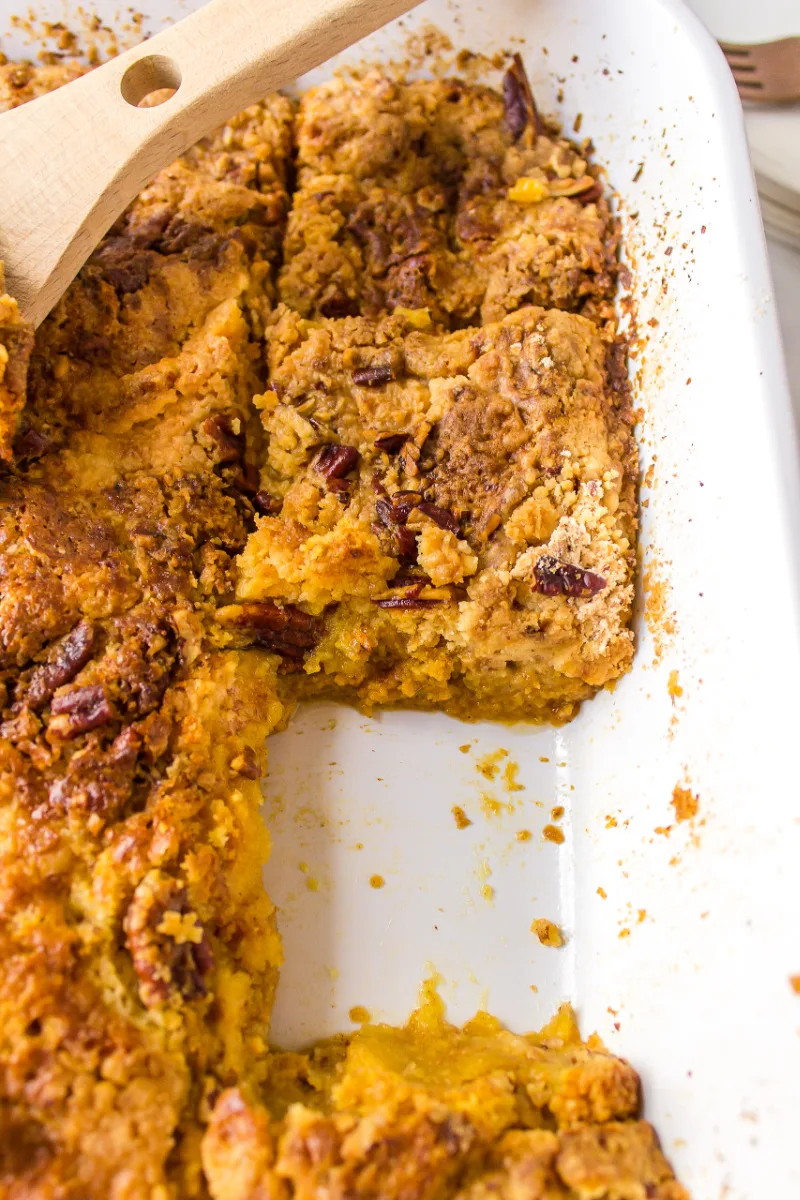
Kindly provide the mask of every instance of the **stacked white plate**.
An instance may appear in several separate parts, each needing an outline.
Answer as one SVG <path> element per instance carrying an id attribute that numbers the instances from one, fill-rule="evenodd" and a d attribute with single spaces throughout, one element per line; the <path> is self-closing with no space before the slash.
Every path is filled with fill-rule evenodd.
<path id="1" fill-rule="evenodd" d="M 788 107 L 745 105 L 745 117 L 753 164 L 756 174 L 765 228 L 771 236 L 800 250 L 800 104 Z M 759 42 L 791 35 L 800 35 L 800 2 L 794 0 L 719 0 L 689 0 L 690 4 L 717 39 L 736 42 Z"/>

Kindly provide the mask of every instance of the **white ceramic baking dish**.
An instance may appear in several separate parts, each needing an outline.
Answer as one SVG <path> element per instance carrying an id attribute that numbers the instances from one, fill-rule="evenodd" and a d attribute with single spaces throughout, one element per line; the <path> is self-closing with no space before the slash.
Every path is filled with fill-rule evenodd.
<path id="1" fill-rule="evenodd" d="M 405 1019 L 424 976 L 436 970 L 451 1014 L 461 1019 L 484 1003 L 517 1029 L 538 1026 L 564 998 L 576 1003 L 585 1032 L 593 1029 L 643 1072 L 647 1111 L 695 1200 L 790 1200 L 800 1195 L 800 999 L 789 983 L 800 971 L 800 800 L 796 748 L 800 741 L 797 516 L 800 511 L 796 451 L 764 246 L 737 98 L 717 48 L 678 0 L 496 0 L 479 7 L 429 0 L 412 16 L 372 38 L 349 59 L 404 57 L 408 33 L 431 20 L 459 46 L 487 52 L 521 49 L 541 105 L 571 128 L 579 112 L 620 199 L 644 348 L 634 364 L 643 466 L 642 556 L 650 580 L 637 614 L 638 654 L 633 672 L 563 730 L 459 724 L 441 716 L 389 713 L 370 719 L 336 706 L 310 707 L 272 742 L 266 814 L 275 842 L 266 882 L 279 904 L 287 959 L 274 1021 L 275 1039 L 293 1045 L 348 1025 L 351 1006 L 366 1006 L 375 1018 Z M 520 792 L 479 773 L 477 759 L 502 748 L 519 767 Z M 558 921 L 568 934 L 561 950 L 540 946 L 529 926 L 539 915 Z M 696 819 L 677 823 L 671 801 L 677 784 L 700 797 Z M 79 26 L 75 9 L 54 0 L 37 5 L 37 15 Z M 555 805 L 565 807 L 563 845 L 541 839 Z M 149 29 L 192 6 L 151 0 Z M 32 53 L 18 29 L 2 41 L 8 54 Z M 125 24 L 114 3 L 96 4 L 105 21 Z M 450 811 L 462 805 L 474 824 L 459 830 Z M 0 23 L 9 27 L 15 0 L 1 0 Z M 490 816 L 482 793 L 510 805 Z"/>

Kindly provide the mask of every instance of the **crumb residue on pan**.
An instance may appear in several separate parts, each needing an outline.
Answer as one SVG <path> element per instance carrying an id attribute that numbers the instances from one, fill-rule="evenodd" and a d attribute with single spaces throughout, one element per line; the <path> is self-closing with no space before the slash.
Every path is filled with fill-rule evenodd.
<path id="1" fill-rule="evenodd" d="M 463 807 L 459 805 L 453 805 L 451 811 L 453 815 L 456 825 L 459 830 L 463 830 L 473 824 L 472 820 L 468 817 Z"/>
<path id="2" fill-rule="evenodd" d="M 508 755 L 508 750 L 503 748 L 499 748 L 477 760 L 475 766 L 478 773 L 488 780 L 493 781 L 497 776 L 499 772 L 501 763 Z"/>
<path id="3" fill-rule="evenodd" d="M 548 919 L 544 918 L 539 918 L 534 920 L 531 926 L 531 932 L 535 933 L 540 943 L 546 946 L 556 948 L 562 947 L 565 943 L 565 938 L 561 929 L 555 923 Z"/>
<path id="4" fill-rule="evenodd" d="M 688 787 L 676 784 L 673 790 L 671 802 L 675 812 L 676 821 L 680 822 L 693 819 L 699 811 L 699 797 Z"/>
<path id="5" fill-rule="evenodd" d="M 97 15 L 80 7 L 71 10 L 68 20 L 52 21 L 39 17 L 32 7 L 25 15 L 11 15 L 8 33 L 22 38 L 35 54 L 36 61 L 44 65 L 54 65 L 76 60 L 93 65 L 97 65 L 140 43 L 147 32 L 154 32 L 150 23 L 142 13 L 129 8 L 125 18 L 115 19 L 113 25 L 107 24 Z"/>
<path id="6" fill-rule="evenodd" d="M 645 565 L 642 575 L 642 586 L 645 600 L 644 611 L 645 621 L 652 638 L 654 651 L 653 664 L 657 666 L 678 630 L 676 614 L 671 605 L 671 588 L 666 571 L 666 565 L 655 558 Z"/>

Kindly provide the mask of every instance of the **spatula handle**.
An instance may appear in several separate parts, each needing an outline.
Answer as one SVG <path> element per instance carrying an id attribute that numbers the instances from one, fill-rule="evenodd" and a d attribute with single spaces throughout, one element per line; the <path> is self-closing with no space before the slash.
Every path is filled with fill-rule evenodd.
<path id="1" fill-rule="evenodd" d="M 222 121 L 415 6 L 420 0 L 212 0 L 187 18 L 66 86 L 0 117 L 0 143 L 4 165 L 0 169 L 0 257 L 5 260 L 7 285 L 28 317 L 38 324 L 58 299 L 113 221 L 156 173 Z M 178 87 L 174 96 L 157 107 L 136 108 L 143 96 L 161 87 Z"/>

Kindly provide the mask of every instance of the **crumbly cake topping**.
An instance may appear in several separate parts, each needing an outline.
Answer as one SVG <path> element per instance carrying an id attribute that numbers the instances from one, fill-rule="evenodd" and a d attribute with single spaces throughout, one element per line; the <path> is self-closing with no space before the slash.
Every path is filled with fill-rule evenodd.
<path id="1" fill-rule="evenodd" d="M 529 94 L 524 96 L 515 67 L 506 78 L 515 81 L 503 98 L 491 89 L 450 79 L 399 84 L 376 70 L 357 80 L 337 79 L 303 96 L 298 122 L 298 185 L 290 214 L 279 286 L 281 299 L 303 316 L 379 315 L 399 307 L 427 310 L 435 321 L 450 327 L 497 320 L 527 303 L 583 312 L 600 323 L 611 320 L 616 271 L 616 231 L 601 187 L 574 146 L 543 125 Z"/>
<path id="2" fill-rule="evenodd" d="M 298 112 L 276 95 L 231 120 L 157 177 L 110 232 L 34 339 L 9 297 L 0 300 L 0 1190 L 12 1200 L 329 1198 L 638 1197 L 684 1200 L 649 1126 L 637 1120 L 638 1082 L 631 1067 L 578 1034 L 567 1012 L 540 1034 L 518 1039 L 485 1015 L 456 1031 L 430 999 L 404 1030 L 372 1026 L 297 1056 L 269 1051 L 267 1030 L 282 948 L 260 874 L 270 843 L 259 814 L 264 739 L 306 694 L 535 719 L 568 719 L 583 699 L 628 668 L 635 512 L 631 411 L 610 322 L 616 235 L 599 183 L 579 152 L 542 124 L 518 63 L 499 94 L 453 81 L 402 85 L 377 73 L 310 92 Z M 12 107 L 75 77 L 82 67 L 0 66 L 0 108 Z"/>
<path id="3" fill-rule="evenodd" d="M 296 604 L 321 617 L 325 631 L 306 663 L 310 688 L 354 687 L 362 703 L 432 702 L 464 715 L 537 715 L 565 720 L 591 690 L 626 670 L 633 650 L 628 623 L 632 600 L 635 458 L 628 393 L 615 391 L 608 368 L 610 348 L 590 321 L 571 314 L 528 307 L 494 325 L 447 334 L 417 331 L 407 318 L 310 320 L 280 308 L 268 332 L 270 389 L 258 399 L 268 440 L 263 480 L 277 511 L 260 517 L 239 563 L 238 600 Z M 514 696 L 503 695 L 506 664 L 516 665 Z"/>

